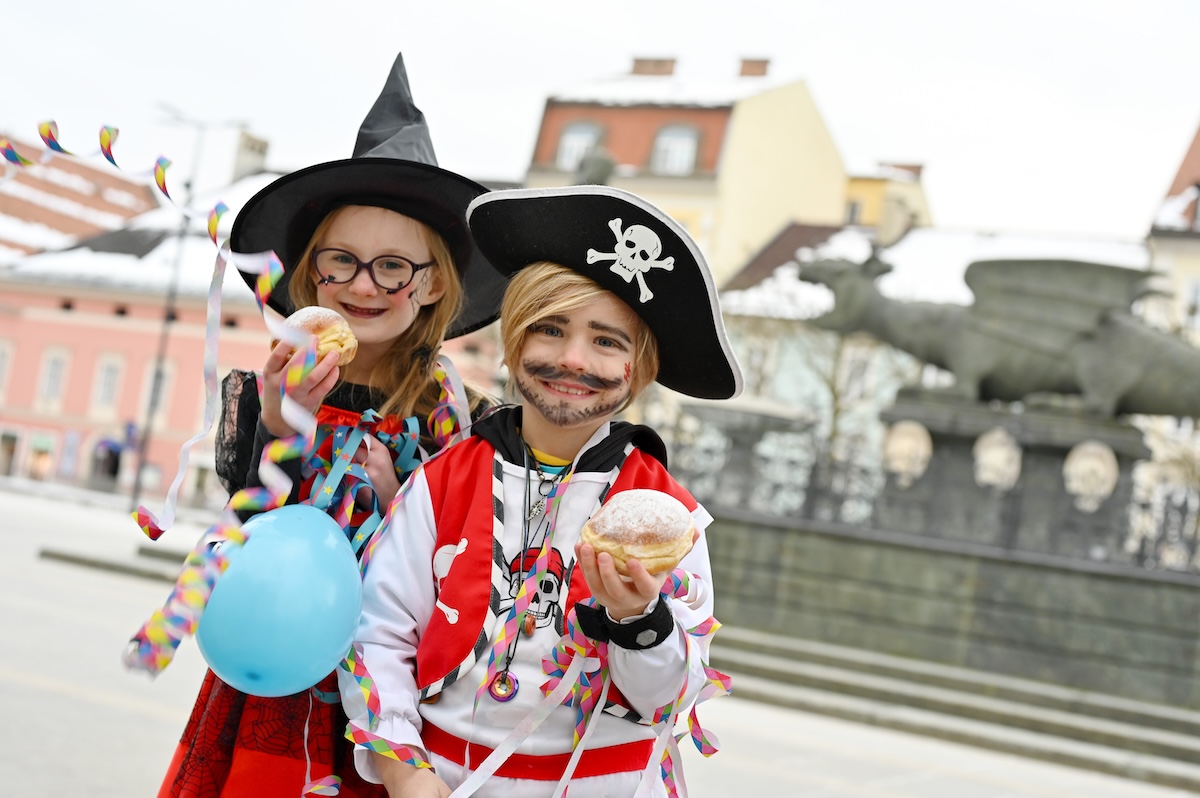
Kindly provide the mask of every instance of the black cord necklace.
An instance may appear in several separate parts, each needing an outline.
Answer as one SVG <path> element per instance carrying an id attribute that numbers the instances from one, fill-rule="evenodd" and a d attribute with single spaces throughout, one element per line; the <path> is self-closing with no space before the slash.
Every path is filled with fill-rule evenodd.
<path id="1" fill-rule="evenodd" d="M 545 512 L 547 501 L 565 470 L 561 468 L 556 474 L 547 474 L 542 465 L 532 453 L 527 443 L 525 447 L 526 493 L 525 532 L 528 532 L 529 523 L 536 516 Z M 530 507 L 528 485 L 529 481 L 530 461 L 532 461 L 540 482 L 537 487 L 539 498 Z"/>
<path id="2" fill-rule="evenodd" d="M 519 557 L 519 572 L 524 580 L 528 575 L 527 556 L 539 531 L 548 535 L 548 518 L 544 517 L 548 500 L 567 468 L 560 469 L 558 473 L 548 474 L 526 443 L 524 457 L 525 475 L 525 488 L 523 495 L 522 536 Z M 488 686 L 488 692 L 497 701 L 506 702 L 515 696 L 519 688 L 519 682 L 510 671 L 510 666 L 515 657 L 516 650 L 522 636 L 532 637 L 536 629 L 537 618 L 527 610 L 523 617 L 521 633 L 515 636 L 506 651 L 504 662 Z M 536 502 L 531 502 L 531 471 L 536 471 L 539 481 L 537 486 L 538 498 Z M 538 515 L 544 515 L 536 525 L 530 524 Z"/>

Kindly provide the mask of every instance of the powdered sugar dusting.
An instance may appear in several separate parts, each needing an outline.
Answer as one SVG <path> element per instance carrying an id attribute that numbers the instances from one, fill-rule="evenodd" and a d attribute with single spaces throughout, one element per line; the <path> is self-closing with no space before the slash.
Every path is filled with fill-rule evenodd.
<path id="1" fill-rule="evenodd" d="M 287 317 L 286 323 L 290 326 L 312 332 L 316 332 L 327 326 L 345 322 L 344 318 L 334 310 L 319 306 L 313 305 L 300 308 Z"/>
<path id="2" fill-rule="evenodd" d="M 693 524 L 692 515 L 681 502 L 668 494 L 659 491 L 646 489 L 631 489 L 612 495 L 588 523 L 595 533 L 605 538 L 623 543 L 642 543 L 674 540 L 690 534 Z"/>

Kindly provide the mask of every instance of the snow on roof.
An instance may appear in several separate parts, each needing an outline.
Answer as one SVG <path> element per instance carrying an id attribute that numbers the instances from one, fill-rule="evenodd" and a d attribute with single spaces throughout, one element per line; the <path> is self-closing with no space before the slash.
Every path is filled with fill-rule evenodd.
<path id="1" fill-rule="evenodd" d="M 720 108 L 731 106 L 738 100 L 758 94 L 787 82 L 765 76 L 706 78 L 701 74 L 653 75 L 626 74 L 617 77 L 582 83 L 551 94 L 548 100 L 561 103 L 575 102 L 617 106 L 652 105 Z"/>
<path id="2" fill-rule="evenodd" d="M 0 280 L 44 284 L 66 284 L 81 288 L 85 287 L 145 294 L 166 295 L 176 264 L 179 270 L 177 291 L 180 296 L 206 296 L 211 282 L 217 249 L 205 235 L 190 234 L 181 240 L 178 236 L 167 237 L 145 257 L 124 253 L 100 252 L 81 246 L 71 249 L 33 254 L 17 260 L 7 267 L 0 267 Z M 232 266 L 226 266 L 222 296 L 226 301 L 254 303 L 253 294 Z"/>
<path id="3" fill-rule="evenodd" d="M 970 305 L 975 300 L 963 277 L 970 262 L 1003 259 L 1055 259 L 1085 261 L 1141 270 L 1149 269 L 1149 251 L 1141 239 L 1118 239 L 916 228 L 895 244 L 879 252 L 879 258 L 894 268 L 879 279 L 879 290 L 885 296 L 898 300 Z M 782 263 L 770 275 L 753 286 L 721 294 L 722 306 L 727 313 L 789 319 L 807 319 L 828 311 L 832 304 L 828 289 L 798 280 L 799 263 L 822 259 L 844 259 L 862 263 L 870 254 L 871 238 L 867 230 L 845 228 L 819 247 L 798 249 L 794 260 Z"/>
<path id="4" fill-rule="evenodd" d="M 281 173 L 264 172 L 244 177 L 228 186 L 201 192 L 188 204 L 197 218 L 191 223 L 194 230 L 206 230 L 207 214 L 220 202 L 224 202 L 230 210 L 222 219 L 218 234 L 219 239 L 226 237 L 238 210 L 260 190 L 280 177 Z M 177 205 L 167 204 L 131 219 L 128 226 L 137 229 L 177 229 L 181 220 L 180 209 Z M 179 202 L 183 201 L 182 197 L 178 197 Z"/>
<path id="5" fill-rule="evenodd" d="M 75 237 L 47 225 L 0 213 L 0 239 L 12 243 L 35 249 L 55 249 L 67 246 L 74 241 Z M 5 247 L 5 252 L 12 253 L 11 257 L 0 253 L 0 262 L 25 254 L 23 251 Z"/>
<path id="6" fill-rule="evenodd" d="M 0 245 L 0 264 L 6 263 L 24 255 L 23 251 Z"/>
<path id="7" fill-rule="evenodd" d="M 730 315 L 798 320 L 811 319 L 829 311 L 833 305 L 831 293 L 827 288 L 798 280 L 799 264 L 792 260 L 779 266 L 768 276 L 751 288 L 722 292 L 720 299 L 723 311 Z"/>
<path id="8" fill-rule="evenodd" d="M 0 183 L 0 193 L 30 204 L 45 208 L 69 217 L 81 220 L 102 229 L 113 229 L 121 225 L 126 219 L 121 215 L 86 206 L 69 198 L 41 190 L 35 186 L 13 179 Z"/>
<path id="9" fill-rule="evenodd" d="M 1191 185 L 1176 195 L 1167 197 L 1161 205 L 1152 226 L 1157 229 L 1180 230 L 1192 230 L 1192 224 L 1187 212 L 1189 208 L 1196 199 L 1200 192 L 1196 185 Z"/>
<path id="10" fill-rule="evenodd" d="M 226 203 L 232 210 L 223 216 L 218 229 L 218 241 L 225 242 L 235 214 L 232 209 L 239 208 L 262 187 L 277 178 L 278 174 L 264 173 L 244 178 L 220 191 L 202 194 L 192 203 L 193 216 L 187 220 L 187 234 L 181 238 L 178 233 L 184 218 L 178 206 L 166 205 L 135 217 L 126 228 L 96 237 L 93 244 L 84 241 L 69 249 L 42 252 L 16 258 L 0 256 L 0 262 L 7 261 L 8 266 L 0 266 L 0 279 L 40 283 L 67 284 L 140 293 L 165 294 L 177 264 L 179 268 L 178 293 L 182 296 L 206 296 L 210 287 L 217 250 L 207 231 L 207 213 L 219 200 Z M 227 300 L 253 303 L 253 293 L 230 264 L 225 270 L 222 296 Z"/>
<path id="11" fill-rule="evenodd" d="M 868 179 L 885 180 L 904 183 L 914 183 L 919 181 L 919 175 L 911 169 L 902 168 L 893 164 L 879 163 L 873 167 L 852 172 L 852 177 L 860 179 Z"/>

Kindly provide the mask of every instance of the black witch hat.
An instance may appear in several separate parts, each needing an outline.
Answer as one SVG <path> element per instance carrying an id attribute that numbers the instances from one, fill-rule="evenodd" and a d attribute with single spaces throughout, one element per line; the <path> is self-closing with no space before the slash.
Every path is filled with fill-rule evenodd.
<path id="1" fill-rule="evenodd" d="M 401 54 L 397 56 L 382 92 L 361 125 L 352 158 L 318 164 L 281 177 L 257 193 L 238 213 L 229 240 L 233 252 L 275 251 L 287 270 L 269 298 L 269 306 L 286 316 L 292 311 L 287 291 L 289 275 L 318 225 L 331 211 L 346 205 L 373 206 L 395 211 L 429 225 L 445 239 L 454 258 L 464 289 L 463 311 L 447 333 L 447 339 L 479 329 L 497 319 L 506 279 L 489 264 L 472 241 L 464 218 L 469 202 L 487 190 L 473 181 L 436 166 L 436 158 L 423 113 L 415 106 Z M 258 275 L 242 272 L 243 279 L 253 288 Z"/>
<path id="2" fill-rule="evenodd" d="M 605 186 L 583 185 L 558 188 L 500 190 L 473 199 L 467 212 L 470 229 L 480 250 L 500 272 L 509 276 L 538 261 L 551 261 L 585 275 L 620 298 L 645 321 L 657 339 L 660 358 L 659 383 L 671 389 L 697 398 L 728 399 L 742 392 L 742 374 L 725 331 L 715 286 L 705 259 L 688 233 L 671 217 L 636 194 Z"/>

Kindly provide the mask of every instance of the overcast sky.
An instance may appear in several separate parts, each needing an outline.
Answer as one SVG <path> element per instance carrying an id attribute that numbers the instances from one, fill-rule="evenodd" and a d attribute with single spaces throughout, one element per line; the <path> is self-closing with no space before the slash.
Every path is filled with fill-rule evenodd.
<path id="1" fill-rule="evenodd" d="M 625 73 L 634 56 L 677 57 L 683 65 L 731 72 L 741 56 L 770 58 L 772 75 L 806 80 L 849 170 L 864 171 L 885 160 L 924 163 L 927 194 L 936 224 L 955 227 L 1133 236 L 1143 236 L 1200 122 L 1200 4 L 1191 0 L 1019 0 L 989 4 L 947 0 L 611 0 L 596 5 L 560 0 L 347 0 L 332 4 L 301 0 L 210 0 L 204 3 L 164 3 L 157 0 L 60 1 L 10 20 L 0 58 L 7 79 L 0 108 L 0 131 L 36 143 L 38 121 L 57 119 L 63 145 L 78 152 L 94 150 L 100 125 L 120 127 L 115 156 L 126 171 L 148 170 L 159 152 L 171 158 L 175 186 L 191 168 L 194 132 L 168 125 L 162 102 L 211 127 L 210 143 L 237 121 L 270 141 L 269 166 L 285 170 L 350 155 L 358 124 L 376 97 L 396 52 L 403 50 L 418 103 L 429 119 L 441 165 L 477 179 L 520 180 L 528 163 L 546 95 L 582 81 Z M 206 147 L 199 164 L 201 185 L 222 181 L 230 166 Z"/>

